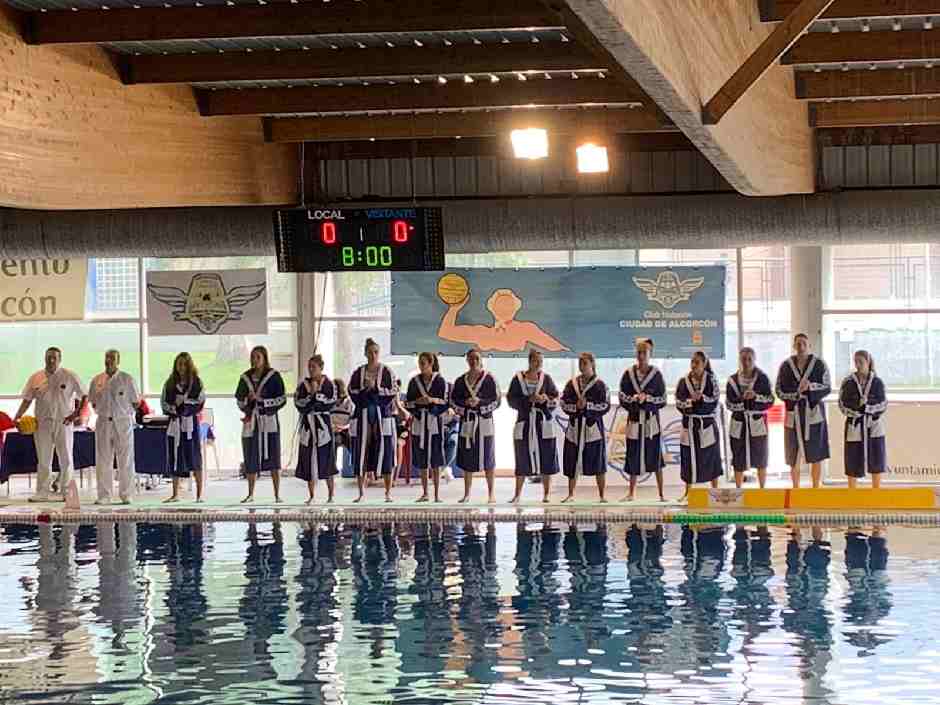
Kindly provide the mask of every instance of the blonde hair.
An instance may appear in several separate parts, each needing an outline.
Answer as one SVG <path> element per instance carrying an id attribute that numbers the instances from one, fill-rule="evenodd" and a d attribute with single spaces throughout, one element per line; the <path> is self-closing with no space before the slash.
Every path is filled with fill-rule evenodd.
<path id="1" fill-rule="evenodd" d="M 581 352 L 578 358 L 580 363 L 581 360 L 589 362 L 592 368 L 592 372 L 596 375 L 596 359 L 592 352 Z"/>

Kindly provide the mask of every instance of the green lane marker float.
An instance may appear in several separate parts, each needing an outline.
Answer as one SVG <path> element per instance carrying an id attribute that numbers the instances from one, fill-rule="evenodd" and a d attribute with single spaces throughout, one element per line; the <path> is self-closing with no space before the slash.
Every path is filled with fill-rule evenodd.
<path id="1" fill-rule="evenodd" d="M 723 524 L 727 523 L 744 524 L 784 524 L 788 521 L 784 514 L 745 514 L 723 513 L 715 513 L 713 514 L 676 514 L 665 517 L 666 522 L 680 524 Z"/>

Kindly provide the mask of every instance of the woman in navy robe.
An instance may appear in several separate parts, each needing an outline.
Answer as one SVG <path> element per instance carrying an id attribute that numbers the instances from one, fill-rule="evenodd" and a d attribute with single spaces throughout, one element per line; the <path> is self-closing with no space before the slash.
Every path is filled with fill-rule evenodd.
<path id="1" fill-rule="evenodd" d="M 690 373 L 679 381 L 676 392 L 676 406 L 682 415 L 682 429 L 680 437 L 680 475 L 686 486 L 685 499 L 692 484 L 709 482 L 715 488 L 722 473 L 722 464 L 720 448 L 720 433 L 715 413 L 719 402 L 720 390 L 717 379 L 704 352 L 696 350 L 691 359 Z"/>
<path id="2" fill-rule="evenodd" d="M 568 480 L 568 494 L 563 502 L 573 500 L 578 478 L 582 475 L 595 476 L 600 502 L 606 502 L 605 494 L 607 462 L 606 445 L 606 433 L 603 420 L 610 407 L 609 393 L 606 384 L 596 375 L 596 363 L 593 354 L 585 352 L 579 356 L 579 374 L 567 383 L 562 396 L 562 407 L 569 418 L 563 449 L 563 471 Z"/>
<path id="3" fill-rule="evenodd" d="M 886 471 L 886 443 L 884 414 L 887 408 L 887 403 L 884 382 L 876 374 L 873 360 L 869 352 L 860 349 L 854 355 L 855 372 L 846 377 L 840 388 L 839 405 L 845 418 L 845 448 L 844 453 L 845 471 L 850 489 L 856 487 L 858 478 L 864 477 L 866 473 L 870 474 L 873 489 L 881 486 L 881 474 Z"/>
<path id="4" fill-rule="evenodd" d="M 542 353 L 533 349 L 528 354 L 528 370 L 518 372 L 511 381 L 507 396 L 508 403 L 518 414 L 513 434 L 515 459 L 515 493 L 510 503 L 519 502 L 526 476 L 541 476 L 543 487 L 543 502 L 548 503 L 550 496 L 552 476 L 559 472 L 555 431 L 554 412 L 558 405 L 559 393 L 551 376 L 542 371 L 543 359 Z"/>
<path id="5" fill-rule="evenodd" d="M 386 502 L 391 502 L 391 490 L 396 452 L 396 437 L 395 402 L 398 390 L 394 373 L 380 362 L 380 346 L 370 337 L 365 344 L 366 363 L 354 371 L 348 385 L 348 391 L 356 410 L 350 420 L 350 435 L 353 465 L 359 488 L 359 495 L 355 502 L 363 500 L 366 474 L 371 473 L 383 475 Z"/>
<path id="6" fill-rule="evenodd" d="M 300 417 L 300 449 L 295 476 L 308 484 L 308 505 L 314 501 L 317 480 L 326 480 L 328 492 L 327 503 L 333 503 L 335 489 L 334 477 L 337 473 L 334 438 L 331 421 L 331 413 L 337 401 L 337 392 L 331 379 L 323 374 L 324 361 L 321 355 L 315 354 L 308 361 L 309 376 L 300 383 L 295 392 L 294 402 Z"/>
<path id="7" fill-rule="evenodd" d="M 205 404 L 205 391 L 190 353 L 183 352 L 176 356 L 172 373 L 165 383 L 161 396 L 161 405 L 163 412 L 169 419 L 166 438 L 167 448 L 167 470 L 172 479 L 172 494 L 165 502 L 179 502 L 180 478 L 188 478 L 192 472 L 196 480 L 196 502 L 202 502 L 203 486 L 202 457 L 198 417 Z"/>
<path id="8" fill-rule="evenodd" d="M 625 371 L 621 379 L 619 398 L 621 406 L 628 414 L 624 471 L 629 477 L 629 493 L 624 499 L 629 502 L 635 499 L 637 478 L 644 473 L 655 473 L 660 501 L 665 501 L 663 483 L 663 470 L 665 462 L 663 457 L 660 412 L 667 402 L 665 382 L 661 371 L 649 363 L 654 347 L 652 339 L 637 340 L 636 349 L 637 363 Z"/>
<path id="9" fill-rule="evenodd" d="M 821 463 L 830 457 L 828 429 L 824 400 L 831 390 L 830 372 L 824 361 L 811 354 L 808 337 L 801 332 L 795 336 L 793 345 L 795 354 L 781 365 L 776 380 L 776 396 L 785 402 L 786 410 L 784 433 L 786 463 L 791 467 L 791 478 L 794 489 L 799 487 L 801 466 L 806 463 L 811 464 L 812 487 L 817 488 L 821 482 Z"/>
<path id="10" fill-rule="evenodd" d="M 485 472 L 488 491 L 488 503 L 495 503 L 495 427 L 492 414 L 501 404 L 501 394 L 495 378 L 483 368 L 482 359 L 479 351 L 472 349 L 466 353 L 468 372 L 457 378 L 452 388 L 451 403 L 461 420 L 456 463 L 464 473 L 465 493 L 460 503 L 469 501 L 474 472 Z"/>
<path id="11" fill-rule="evenodd" d="M 429 502 L 429 474 L 432 479 L 434 491 L 434 501 L 439 503 L 440 472 L 446 461 L 444 449 L 444 428 L 441 416 L 449 409 L 447 381 L 439 374 L 439 364 L 436 354 L 424 351 L 418 356 L 419 373 L 409 381 L 404 407 L 411 413 L 411 466 L 420 472 L 423 493 L 416 502 Z"/>
<path id="12" fill-rule="evenodd" d="M 248 483 L 248 494 L 241 503 L 253 502 L 257 475 L 268 470 L 271 474 L 276 504 L 280 502 L 280 428 L 278 412 L 287 402 L 283 380 L 279 372 L 270 367 L 268 350 L 263 346 L 256 346 L 250 353 L 251 368 L 241 375 L 235 394 L 238 406 L 243 415 L 242 445 L 244 468 Z"/>
<path id="13" fill-rule="evenodd" d="M 736 487 L 742 487 L 745 472 L 752 468 L 757 468 L 759 487 L 765 488 L 768 462 L 768 431 L 767 410 L 774 404 L 774 396 L 769 377 L 755 365 L 755 354 L 753 348 L 745 347 L 739 351 L 739 370 L 728 379 L 726 387 L 726 406 L 731 415 L 729 426 L 729 436 Z"/>

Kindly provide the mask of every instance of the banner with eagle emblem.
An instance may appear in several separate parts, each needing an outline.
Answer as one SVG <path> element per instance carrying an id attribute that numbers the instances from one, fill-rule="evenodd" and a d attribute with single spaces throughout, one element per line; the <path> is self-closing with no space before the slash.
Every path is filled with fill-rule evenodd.
<path id="1" fill-rule="evenodd" d="M 151 336 L 268 334 L 266 270 L 262 269 L 238 270 L 166 271 L 148 271 L 146 280 L 148 329 Z"/>
<path id="2" fill-rule="evenodd" d="M 528 269 L 450 269 L 445 272 L 394 273 L 392 289 L 392 354 L 410 354 L 424 349 L 459 356 L 470 346 L 494 356 L 517 356 L 534 347 L 553 357 L 576 357 L 581 350 L 606 358 L 632 357 L 636 339 L 653 338 L 656 358 L 685 358 L 698 349 L 717 359 L 725 359 L 726 266 L 662 266 L 658 267 L 591 267 Z"/>

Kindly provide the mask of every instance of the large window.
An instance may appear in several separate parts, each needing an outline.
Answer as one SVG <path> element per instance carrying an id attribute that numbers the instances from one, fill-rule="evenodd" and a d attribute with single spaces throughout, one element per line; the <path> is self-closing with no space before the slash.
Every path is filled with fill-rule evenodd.
<path id="1" fill-rule="evenodd" d="M 875 359 L 878 373 L 892 389 L 912 392 L 940 390 L 940 251 L 935 244 L 891 244 L 858 246 L 833 246 L 824 250 L 824 281 L 823 336 L 824 354 L 831 366 L 834 379 L 840 379 L 851 371 L 853 351 L 867 349 Z"/>
<path id="2" fill-rule="evenodd" d="M 5 373 L 0 377 L 0 410 L 14 411 L 27 376 L 43 366 L 43 351 L 52 345 L 63 349 L 63 366 L 75 371 L 85 384 L 103 368 L 104 351 L 112 347 L 122 351 L 121 367 L 138 379 L 152 409 L 159 409 L 159 395 L 177 353 L 184 351 L 192 353 L 208 391 L 207 411 L 214 418 L 220 467 L 233 469 L 241 463 L 240 416 L 232 398 L 239 374 L 247 368 L 249 351 L 254 345 L 266 345 L 271 353 L 271 364 L 281 372 L 291 393 L 298 378 L 297 342 L 298 338 L 296 276 L 278 274 L 274 257 L 230 257 L 226 258 L 176 259 L 102 258 L 89 260 L 85 322 L 19 323 L 3 324 L 4 344 L 0 350 L 0 364 Z M 148 337 L 142 272 L 155 270 L 224 269 L 259 268 L 267 269 L 269 333 L 263 336 L 210 336 Z M 281 416 L 286 438 L 282 446 L 285 463 L 290 462 L 292 429 L 296 427 L 296 414 L 290 405 Z M 216 466 L 213 452 L 209 453 L 210 468 Z"/>

